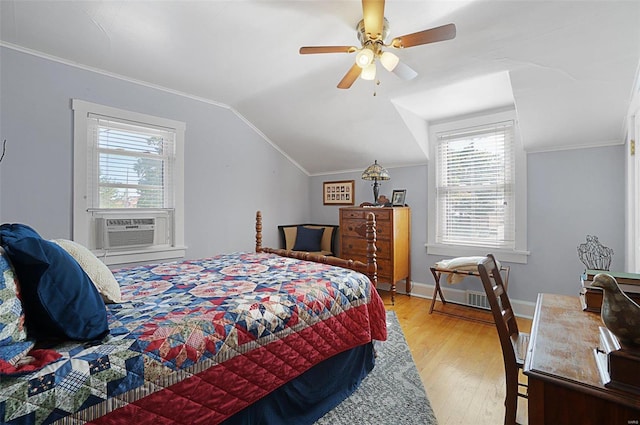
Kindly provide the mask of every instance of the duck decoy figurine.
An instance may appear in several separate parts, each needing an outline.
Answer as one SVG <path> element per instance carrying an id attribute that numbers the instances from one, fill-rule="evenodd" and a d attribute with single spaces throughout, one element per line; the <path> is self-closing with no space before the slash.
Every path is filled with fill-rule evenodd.
<path id="1" fill-rule="evenodd" d="M 601 317 L 604 324 L 618 339 L 622 345 L 640 347 L 640 306 L 627 296 L 620 288 L 614 277 L 605 273 L 599 273 L 593 278 L 592 286 L 598 287 L 603 289 L 603 300 L 601 310 Z"/>

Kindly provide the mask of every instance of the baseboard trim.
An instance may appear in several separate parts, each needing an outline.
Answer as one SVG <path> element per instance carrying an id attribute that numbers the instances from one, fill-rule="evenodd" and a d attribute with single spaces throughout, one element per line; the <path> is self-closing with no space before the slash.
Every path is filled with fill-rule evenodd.
<path id="1" fill-rule="evenodd" d="M 532 319 L 535 309 L 535 303 L 510 298 L 513 309 L 516 316 L 525 318 Z M 446 300 L 458 304 L 466 305 L 466 295 L 465 290 L 456 289 L 448 285 L 440 285 Z M 410 296 L 414 296 L 422 298 L 431 299 L 436 285 L 416 282 L 414 280 Z M 406 294 L 404 283 L 397 284 L 397 294 Z M 390 285 L 385 283 L 379 283 L 378 287 L 383 290 L 390 290 Z"/>

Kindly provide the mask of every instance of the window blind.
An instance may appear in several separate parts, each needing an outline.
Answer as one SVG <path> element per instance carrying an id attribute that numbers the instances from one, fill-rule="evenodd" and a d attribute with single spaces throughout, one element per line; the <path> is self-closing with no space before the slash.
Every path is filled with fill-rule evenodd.
<path id="1" fill-rule="evenodd" d="M 97 115 L 88 114 L 88 138 L 90 145 L 90 159 L 88 166 L 90 207 L 103 209 L 120 208 L 174 208 L 172 184 L 175 160 L 175 130 L 136 123 Z"/>
<path id="2" fill-rule="evenodd" d="M 511 249 L 515 249 L 515 161 L 513 145 L 514 141 L 513 120 L 482 126 L 437 133 L 436 160 L 436 242 L 442 244 L 478 246 Z"/>

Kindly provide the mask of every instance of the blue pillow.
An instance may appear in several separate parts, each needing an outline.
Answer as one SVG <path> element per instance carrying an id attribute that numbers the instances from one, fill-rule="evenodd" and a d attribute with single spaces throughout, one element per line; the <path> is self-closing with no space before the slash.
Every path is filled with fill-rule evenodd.
<path id="1" fill-rule="evenodd" d="M 19 223 L 5 223 L 0 226 L 0 240 L 4 246 L 4 244 L 16 241 L 25 237 L 29 237 L 42 238 L 34 229 L 27 225 Z"/>
<path id="2" fill-rule="evenodd" d="M 88 276 L 73 257 L 55 243 L 37 237 L 24 237 L 18 240 L 5 244 L 5 249 L 15 269 L 19 280 L 28 335 L 37 339 L 64 338 L 84 341 L 100 339 L 109 334 L 106 309 L 102 298 Z"/>
<path id="3" fill-rule="evenodd" d="M 315 229 L 303 226 L 297 226 L 296 238 L 293 249 L 295 251 L 300 251 L 317 252 L 321 251 L 321 242 L 324 232 L 324 228 Z"/>

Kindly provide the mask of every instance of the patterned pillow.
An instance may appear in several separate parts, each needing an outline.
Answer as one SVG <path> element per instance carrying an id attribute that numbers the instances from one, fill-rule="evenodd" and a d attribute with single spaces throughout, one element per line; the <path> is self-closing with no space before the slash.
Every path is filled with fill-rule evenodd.
<path id="1" fill-rule="evenodd" d="M 61 247 L 74 258 L 89 277 L 96 287 L 101 295 L 105 303 L 122 303 L 120 287 L 109 268 L 88 249 L 82 245 L 70 240 L 62 239 L 51 240 Z"/>
<path id="2" fill-rule="evenodd" d="M 24 324 L 25 317 L 18 292 L 19 291 L 18 282 L 13 268 L 3 249 L 0 246 L 0 360 L 8 363 L 14 365 L 34 346 L 33 342 L 27 340 L 26 330 Z"/>

